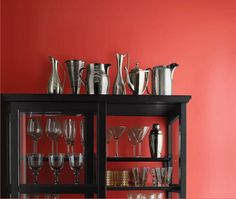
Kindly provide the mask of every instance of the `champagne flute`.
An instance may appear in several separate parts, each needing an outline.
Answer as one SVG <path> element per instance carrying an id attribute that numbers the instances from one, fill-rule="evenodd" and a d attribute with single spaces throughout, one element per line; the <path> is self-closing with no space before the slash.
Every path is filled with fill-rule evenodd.
<path id="1" fill-rule="evenodd" d="M 106 133 L 106 143 L 108 146 L 112 137 L 112 135 L 111 131 L 107 130 Z M 109 148 L 107 145 L 107 157 L 109 154 Z"/>
<path id="2" fill-rule="evenodd" d="M 76 121 L 71 119 L 68 119 L 64 120 L 64 127 L 63 125 L 64 135 L 67 147 L 67 154 L 71 153 L 70 152 L 70 144 L 71 146 L 71 150 L 73 154 L 74 152 L 74 143 L 76 135 L 77 129 L 76 125 Z"/>

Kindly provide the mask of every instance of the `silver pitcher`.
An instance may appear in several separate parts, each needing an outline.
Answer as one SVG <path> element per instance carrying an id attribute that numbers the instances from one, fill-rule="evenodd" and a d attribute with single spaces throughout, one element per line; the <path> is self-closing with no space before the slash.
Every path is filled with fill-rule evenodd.
<path id="1" fill-rule="evenodd" d="M 125 95 L 126 93 L 125 81 L 124 80 L 122 74 L 122 67 L 124 58 L 127 57 L 127 67 L 129 67 L 129 59 L 128 54 L 122 54 L 116 53 L 117 63 L 117 72 L 115 81 L 113 87 L 113 94 L 116 95 Z"/>
<path id="2" fill-rule="evenodd" d="M 66 74 L 64 69 L 62 65 L 58 60 L 51 56 L 49 56 L 49 58 L 52 64 L 52 72 L 48 82 L 48 86 L 47 91 L 49 94 L 62 94 L 63 92 L 66 78 Z M 60 66 L 61 66 L 63 70 L 64 76 L 63 84 L 61 84 L 60 78 L 58 72 L 58 64 L 60 64 Z"/>
<path id="3" fill-rule="evenodd" d="M 163 65 L 154 67 L 152 70 L 152 94 L 155 95 L 171 95 L 172 93 L 172 82 L 175 69 L 178 65 L 179 64 L 173 63 L 169 65 Z"/>
<path id="4" fill-rule="evenodd" d="M 92 64 L 88 64 L 87 70 L 86 83 L 85 81 L 86 90 L 87 94 L 109 94 L 109 78 L 108 76 L 109 68 L 111 65 L 112 64 L 94 63 L 90 63 Z M 82 68 L 81 71 L 84 69 L 86 68 Z"/>
<path id="5" fill-rule="evenodd" d="M 80 93 L 81 81 L 81 76 L 83 71 L 81 71 L 82 67 L 83 69 L 84 67 L 85 62 L 81 60 L 67 60 L 66 62 L 65 60 L 66 67 L 67 65 L 67 70 L 69 75 L 70 83 L 73 95 L 74 94 L 78 94 Z"/>
<path id="6" fill-rule="evenodd" d="M 150 69 L 148 69 L 144 70 L 140 69 L 138 64 L 136 64 L 136 66 L 129 72 L 128 73 L 128 69 L 125 67 L 127 79 L 128 85 L 129 87 L 132 91 L 134 95 L 142 95 L 145 91 L 147 89 L 149 78 Z"/>

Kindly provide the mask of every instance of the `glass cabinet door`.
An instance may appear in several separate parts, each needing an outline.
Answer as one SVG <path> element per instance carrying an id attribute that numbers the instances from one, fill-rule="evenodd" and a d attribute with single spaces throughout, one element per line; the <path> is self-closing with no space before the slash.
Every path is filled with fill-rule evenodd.
<path id="1" fill-rule="evenodd" d="M 52 198 L 65 197 L 63 198 L 73 197 L 78 198 L 88 196 L 96 192 L 96 170 L 95 166 L 96 148 L 95 142 L 97 127 L 97 113 L 98 107 L 96 104 L 82 103 L 36 103 L 11 103 L 10 126 L 13 126 L 10 130 L 10 166 L 12 171 L 10 177 L 10 182 L 12 186 L 12 197 L 31 198 Z"/>

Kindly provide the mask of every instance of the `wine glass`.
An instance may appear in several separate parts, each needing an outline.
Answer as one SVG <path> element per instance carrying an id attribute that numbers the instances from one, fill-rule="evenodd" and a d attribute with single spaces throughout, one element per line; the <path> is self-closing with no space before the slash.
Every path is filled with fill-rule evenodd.
<path id="1" fill-rule="evenodd" d="M 31 170 L 33 170 L 33 174 L 34 178 L 33 182 L 34 184 L 38 184 L 38 180 L 39 170 L 42 168 L 43 164 L 43 154 L 37 153 L 32 153 L 34 154 L 27 155 L 28 163 L 28 165 Z"/>
<path id="2" fill-rule="evenodd" d="M 121 135 L 122 135 L 126 128 L 126 126 L 114 126 L 116 127 L 112 127 L 108 128 L 108 132 L 109 130 L 110 132 L 113 136 L 116 142 L 116 153 L 115 157 L 116 157 L 120 156 L 118 154 L 118 141 Z"/>
<path id="3" fill-rule="evenodd" d="M 67 147 L 67 152 L 69 155 L 70 151 L 70 144 L 71 146 L 71 150 L 73 154 L 74 152 L 74 141 L 76 136 L 77 130 L 76 121 L 71 119 L 67 119 L 65 120 L 64 121 L 64 125 L 63 127 L 65 139 Z"/>
<path id="4" fill-rule="evenodd" d="M 84 154 L 84 149 L 85 151 L 84 146 L 84 120 L 81 120 L 80 123 L 80 133 L 81 143 L 83 148 L 83 152 Z"/>
<path id="5" fill-rule="evenodd" d="M 79 184 L 80 170 L 82 168 L 83 164 L 83 154 L 81 153 L 77 154 L 73 154 L 69 155 L 69 163 L 71 170 L 75 171 L 74 172 L 75 178 L 74 182 L 75 184 Z"/>
<path id="6" fill-rule="evenodd" d="M 107 130 L 106 133 L 106 143 L 108 146 L 112 137 L 112 135 L 111 131 Z M 109 152 L 109 147 L 107 147 L 107 157 L 109 153 L 108 150 Z"/>
<path id="7" fill-rule="evenodd" d="M 56 144 L 56 154 L 58 151 L 58 140 L 62 133 L 62 130 L 60 121 L 55 118 L 47 118 L 45 130 L 49 138 L 51 139 L 52 143 L 52 153 L 54 153 L 54 141 Z"/>
<path id="8" fill-rule="evenodd" d="M 145 126 L 141 126 L 139 127 L 135 127 L 131 128 L 131 130 L 136 138 L 138 142 L 139 146 L 139 153 L 138 157 L 139 157 L 143 156 L 141 154 L 141 144 L 144 138 L 148 131 L 149 127 Z"/>
<path id="9" fill-rule="evenodd" d="M 64 154 L 60 153 L 58 154 L 50 154 L 48 158 L 49 160 L 49 164 L 50 168 L 54 171 L 54 184 L 59 184 L 59 173 L 62 168 L 63 168 L 64 164 Z"/>
<path id="10" fill-rule="evenodd" d="M 32 137 L 33 141 L 33 151 L 36 155 L 37 151 L 37 143 L 40 138 L 41 137 L 43 132 L 42 133 L 41 120 L 37 118 L 29 118 L 27 125 L 27 134 Z"/>
<path id="11" fill-rule="evenodd" d="M 127 132 L 128 137 L 129 141 L 133 144 L 133 154 L 135 158 L 136 156 L 136 146 L 138 143 L 138 141 L 135 135 L 134 134 L 133 130 L 130 128 L 129 128 Z"/>

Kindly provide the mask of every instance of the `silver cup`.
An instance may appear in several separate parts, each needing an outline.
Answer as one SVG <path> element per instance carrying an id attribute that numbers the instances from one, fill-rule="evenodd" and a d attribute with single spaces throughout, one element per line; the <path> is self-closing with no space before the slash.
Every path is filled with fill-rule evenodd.
<path id="1" fill-rule="evenodd" d="M 83 164 L 83 154 L 81 153 L 77 154 L 75 154 L 69 155 L 69 163 L 71 170 L 75 171 L 74 172 L 75 178 L 74 182 L 75 184 L 79 184 L 80 170 L 82 168 Z"/>

